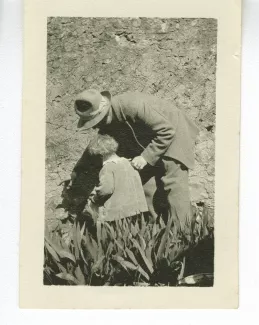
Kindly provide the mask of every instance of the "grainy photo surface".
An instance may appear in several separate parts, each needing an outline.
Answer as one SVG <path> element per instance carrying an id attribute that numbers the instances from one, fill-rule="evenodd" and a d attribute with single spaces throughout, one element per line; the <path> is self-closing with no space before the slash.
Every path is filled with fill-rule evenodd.
<path id="1" fill-rule="evenodd" d="M 97 309 L 238 308 L 238 205 L 240 100 L 241 0 L 153 0 L 132 1 L 112 0 L 49 0 L 41 1 L 25 0 L 24 13 L 24 56 L 22 151 L 22 184 L 20 250 L 20 308 Z"/>
<path id="2" fill-rule="evenodd" d="M 212 287 L 214 282 L 214 187 L 215 165 L 217 28 L 217 19 L 207 18 L 124 18 L 48 17 L 47 24 L 46 152 L 45 167 L 45 227 L 43 281 L 44 285 L 131 286 L 181 286 Z"/>

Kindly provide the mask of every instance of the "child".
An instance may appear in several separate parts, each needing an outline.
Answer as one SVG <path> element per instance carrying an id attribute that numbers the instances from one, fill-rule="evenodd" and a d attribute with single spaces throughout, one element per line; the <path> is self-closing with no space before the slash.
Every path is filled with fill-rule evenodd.
<path id="1" fill-rule="evenodd" d="M 132 218 L 148 211 L 147 205 L 144 192 L 139 174 L 132 166 L 130 162 L 126 158 L 120 157 L 116 154 L 118 147 L 118 143 L 111 137 L 107 135 L 98 135 L 96 139 L 89 144 L 89 153 L 95 155 L 101 155 L 103 163 L 103 166 L 99 175 L 99 183 L 97 187 L 95 187 L 89 198 L 91 207 L 96 209 L 97 221 L 106 221 L 111 222 L 123 219 L 123 220 L 131 222 Z"/>

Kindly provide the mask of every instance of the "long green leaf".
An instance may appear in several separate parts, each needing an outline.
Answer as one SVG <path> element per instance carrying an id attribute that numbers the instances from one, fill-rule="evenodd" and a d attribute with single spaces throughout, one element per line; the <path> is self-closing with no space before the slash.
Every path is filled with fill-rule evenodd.
<path id="1" fill-rule="evenodd" d="M 152 261 L 152 251 L 154 247 L 155 238 L 150 238 L 152 239 L 148 242 L 145 253 L 149 261 Z"/>
<path id="2" fill-rule="evenodd" d="M 80 239 L 78 239 L 79 237 L 79 235 L 77 235 L 78 245 L 79 252 L 83 260 L 86 265 L 88 264 L 85 258 L 82 247 L 82 239 L 85 238 L 83 234 L 84 234 L 86 224 L 85 222 L 80 230 L 79 228 L 80 234 Z"/>
<path id="3" fill-rule="evenodd" d="M 140 231 L 138 222 L 135 222 L 135 225 L 134 225 L 136 233 L 138 234 L 139 232 Z"/>
<path id="4" fill-rule="evenodd" d="M 138 263 L 132 251 L 126 247 L 125 249 L 125 253 L 126 252 L 128 256 L 134 264 L 135 265 L 136 265 L 137 267 Z"/>
<path id="5" fill-rule="evenodd" d="M 60 262 L 60 260 L 58 255 L 56 251 L 50 246 L 48 242 L 45 242 L 45 246 L 48 251 L 54 259 L 55 261 Z"/>
<path id="6" fill-rule="evenodd" d="M 142 266 L 138 266 L 137 269 L 137 270 L 140 274 L 144 276 L 144 278 L 147 278 L 145 279 L 149 281 L 150 277 L 149 276 L 141 267 Z"/>
<path id="7" fill-rule="evenodd" d="M 86 224 L 87 223 L 84 223 L 80 231 L 81 237 L 82 238 L 85 230 Z"/>
<path id="8" fill-rule="evenodd" d="M 75 270 L 75 275 L 78 282 L 78 284 L 83 285 L 87 284 L 85 282 L 85 278 L 79 265 L 78 265 Z"/>
<path id="9" fill-rule="evenodd" d="M 167 259 L 169 252 L 169 251 L 171 244 L 171 239 L 169 234 L 168 233 L 168 238 L 166 242 L 164 255 Z"/>
<path id="10" fill-rule="evenodd" d="M 103 250 L 105 250 L 107 246 L 107 243 L 111 242 L 110 241 L 108 237 L 107 228 L 103 225 L 105 224 L 102 224 L 101 235 L 102 244 L 103 246 Z"/>
<path id="11" fill-rule="evenodd" d="M 157 227 L 156 223 L 154 223 L 152 231 L 152 237 L 156 237 L 155 236 L 157 233 Z"/>
<path id="12" fill-rule="evenodd" d="M 78 285 L 79 283 L 77 279 L 73 276 L 67 273 L 58 273 L 60 274 L 56 274 L 56 276 L 64 280 L 70 281 L 73 282 L 73 283 Z"/>
<path id="13" fill-rule="evenodd" d="M 79 260 L 79 249 L 78 245 L 77 232 L 77 227 L 76 222 L 73 226 L 73 233 L 72 231 L 73 237 L 73 241 L 74 245 L 75 253 L 76 260 Z"/>
<path id="14" fill-rule="evenodd" d="M 132 251 L 130 251 L 127 247 L 125 250 L 128 256 L 131 260 L 136 267 L 137 265 L 137 271 L 142 275 L 148 280 L 149 280 L 149 276 L 148 275 L 139 264 L 136 259 Z"/>
<path id="15" fill-rule="evenodd" d="M 79 223 L 77 223 L 76 232 L 78 247 L 79 249 L 81 246 L 81 237 L 82 239 L 81 235 L 81 231 Z"/>
<path id="16" fill-rule="evenodd" d="M 102 257 L 101 255 L 93 266 L 92 268 L 92 272 L 95 272 L 100 268 L 103 261 L 105 257 L 104 254 Z"/>
<path id="17" fill-rule="evenodd" d="M 143 251 L 145 251 L 146 247 L 146 243 L 144 239 L 141 235 L 140 233 L 138 234 L 140 245 Z"/>
<path id="18" fill-rule="evenodd" d="M 98 252 L 98 259 L 102 256 L 103 252 L 102 247 L 102 226 L 101 222 L 97 220 L 96 224 L 97 232 L 97 236 Z"/>
<path id="19" fill-rule="evenodd" d="M 97 237 L 97 242 L 99 247 L 101 244 L 101 236 L 102 238 L 101 233 L 101 223 L 102 222 L 98 221 L 96 223 Z"/>
<path id="20" fill-rule="evenodd" d="M 85 247 L 86 251 L 90 254 L 92 259 L 95 260 L 96 258 L 96 254 L 95 247 L 93 247 L 92 242 L 89 235 L 88 231 L 86 230 L 85 234 L 83 238 L 84 238 Z"/>
<path id="21" fill-rule="evenodd" d="M 157 259 L 159 260 L 164 257 L 167 258 L 167 256 L 164 256 L 166 243 L 168 242 L 169 238 L 169 233 L 172 225 L 173 219 L 171 215 L 166 226 L 165 231 L 160 243 L 157 253 Z"/>
<path id="22" fill-rule="evenodd" d="M 111 236 L 113 240 L 116 240 L 116 235 L 114 230 L 107 222 L 103 224 L 105 225 L 104 226 L 108 229 Z"/>
<path id="23" fill-rule="evenodd" d="M 186 259 L 187 258 L 183 257 L 183 261 L 181 263 L 181 268 L 180 272 L 178 276 L 178 280 L 182 279 L 184 276 L 185 267 Z"/>
<path id="24" fill-rule="evenodd" d="M 123 259 L 122 257 L 118 256 L 113 256 L 113 259 L 120 263 L 123 268 L 127 271 L 128 271 L 128 269 L 135 271 L 137 271 L 147 279 L 145 280 L 149 280 L 149 276 L 140 266 L 136 266 L 130 262 Z"/>
<path id="25" fill-rule="evenodd" d="M 117 239 L 120 238 L 122 238 L 121 225 L 121 220 L 115 220 L 116 227 Z"/>
<path id="26" fill-rule="evenodd" d="M 137 241 L 133 238 L 131 239 L 136 248 L 138 249 L 145 264 L 147 268 L 151 274 L 154 272 L 152 260 L 148 260 L 146 256 L 145 257 L 145 253 L 142 249 Z"/>
<path id="27" fill-rule="evenodd" d="M 143 236 L 145 240 L 145 242 L 149 242 L 151 240 L 152 236 L 152 230 L 150 226 L 148 225 L 146 228 L 145 234 Z"/>
<path id="28" fill-rule="evenodd" d="M 93 250 L 95 261 L 98 257 L 98 245 L 96 241 L 91 237 L 90 239 L 93 249 Z"/>
<path id="29" fill-rule="evenodd" d="M 75 264 L 76 262 L 76 260 L 74 256 L 69 252 L 65 250 L 61 250 L 60 252 L 59 250 L 59 254 L 61 258 L 66 258 L 74 262 Z"/>
<path id="30" fill-rule="evenodd" d="M 127 244 L 127 242 L 129 238 L 130 230 L 129 226 L 125 220 L 124 225 L 123 240 L 125 244 L 126 246 Z"/>
<path id="31" fill-rule="evenodd" d="M 116 238 L 114 241 L 118 247 L 119 249 L 123 251 L 124 250 L 123 246 L 119 241 L 119 237 L 118 240 Z"/>
<path id="32" fill-rule="evenodd" d="M 87 265 L 88 265 L 88 261 L 87 263 L 85 256 L 83 252 L 83 250 L 84 249 L 80 248 L 80 253 L 84 263 Z"/>
<path id="33" fill-rule="evenodd" d="M 60 246 L 56 237 L 56 236 L 53 235 L 52 238 L 50 238 L 46 236 L 45 237 L 45 241 L 58 253 L 60 249 L 61 251 L 62 247 L 63 246 Z"/>
<path id="34" fill-rule="evenodd" d="M 108 259 L 113 249 L 114 245 L 112 242 L 110 242 L 106 251 L 106 258 Z"/>
<path id="35" fill-rule="evenodd" d="M 139 232 L 140 236 L 141 236 L 143 237 L 146 230 L 146 226 L 147 228 L 144 216 L 143 212 L 141 215 L 141 225 L 140 234 Z"/>
<path id="36" fill-rule="evenodd" d="M 206 237 L 207 236 L 209 232 L 208 231 L 208 209 L 205 205 L 203 208 L 202 221 L 202 227 L 203 237 Z"/>
<path id="37" fill-rule="evenodd" d="M 138 223 L 131 223 L 131 232 L 134 238 L 135 237 L 136 237 L 138 233 L 138 229 L 136 224 Z"/>
<path id="38" fill-rule="evenodd" d="M 118 256 L 113 256 L 112 258 L 119 263 L 120 263 L 125 270 L 128 271 L 128 269 L 133 270 L 137 270 L 137 267 L 133 264 L 132 263 L 125 260 L 122 257 Z"/>
<path id="39" fill-rule="evenodd" d="M 58 268 L 59 268 L 61 272 L 67 273 L 67 271 L 65 267 L 60 263 L 56 263 L 58 264 Z"/>

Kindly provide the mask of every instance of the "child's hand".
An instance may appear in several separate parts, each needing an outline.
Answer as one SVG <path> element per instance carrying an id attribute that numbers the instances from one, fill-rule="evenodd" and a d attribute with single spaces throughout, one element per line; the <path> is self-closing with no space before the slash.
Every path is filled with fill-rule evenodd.
<path id="1" fill-rule="evenodd" d="M 142 170 L 147 164 L 146 160 L 141 156 L 138 156 L 134 158 L 131 163 L 134 168 L 138 170 Z"/>

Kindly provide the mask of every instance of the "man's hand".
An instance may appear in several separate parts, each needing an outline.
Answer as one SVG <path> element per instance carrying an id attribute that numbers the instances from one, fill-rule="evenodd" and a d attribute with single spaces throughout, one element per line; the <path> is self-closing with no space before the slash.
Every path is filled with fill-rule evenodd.
<path id="1" fill-rule="evenodd" d="M 138 170 L 142 170 L 147 164 L 146 160 L 141 156 L 138 156 L 134 158 L 131 163 L 134 168 Z"/>

